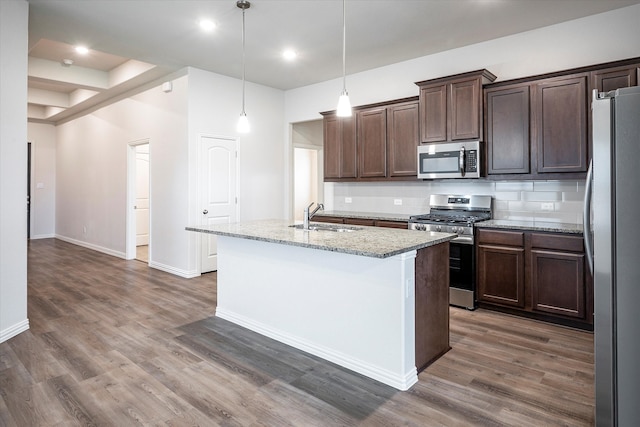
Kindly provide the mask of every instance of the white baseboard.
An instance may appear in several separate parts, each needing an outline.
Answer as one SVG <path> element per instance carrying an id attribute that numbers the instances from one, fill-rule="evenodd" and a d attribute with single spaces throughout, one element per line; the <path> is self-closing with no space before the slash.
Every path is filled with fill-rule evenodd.
<path id="1" fill-rule="evenodd" d="M 50 238 L 54 238 L 57 236 L 54 234 L 41 234 L 39 235 L 31 235 L 30 238 L 31 240 L 44 239 Z"/>
<path id="2" fill-rule="evenodd" d="M 10 327 L 0 331 L 0 343 L 4 342 L 17 335 L 29 329 L 29 321 L 30 320 L 26 319 Z"/>
<path id="3" fill-rule="evenodd" d="M 184 270 L 152 261 L 150 261 L 148 265 L 153 268 L 173 274 L 187 279 L 197 277 L 201 275 L 198 271 L 194 270 L 188 271 L 190 270 Z"/>
<path id="4" fill-rule="evenodd" d="M 126 254 L 123 252 L 114 250 L 97 245 L 82 241 L 56 234 L 55 237 L 56 238 L 63 241 L 80 246 L 113 256 L 123 259 L 126 259 Z"/>
<path id="5" fill-rule="evenodd" d="M 96 245 L 59 235 L 56 235 L 55 238 L 62 240 L 66 242 L 80 246 L 100 252 L 123 259 L 126 259 L 126 254 L 123 252 L 116 251 Z M 202 274 L 196 270 L 184 270 L 152 261 L 148 262 L 149 267 L 170 273 L 187 279 L 197 277 Z"/>
<path id="6" fill-rule="evenodd" d="M 342 366 L 403 391 L 407 390 L 418 381 L 417 372 L 415 367 L 411 370 L 403 375 L 399 375 L 371 364 L 362 361 L 327 347 L 318 345 L 305 339 L 300 338 L 273 328 L 268 325 L 249 319 L 244 316 L 217 307 L 215 313 L 216 316 L 278 341 Z"/>

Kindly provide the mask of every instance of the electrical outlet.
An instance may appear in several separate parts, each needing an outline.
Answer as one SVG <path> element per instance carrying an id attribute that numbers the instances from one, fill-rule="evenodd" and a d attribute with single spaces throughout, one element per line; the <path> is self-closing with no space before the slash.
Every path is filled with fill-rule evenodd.
<path id="1" fill-rule="evenodd" d="M 350 197 L 345 197 L 345 203 L 349 204 L 352 203 L 352 198 Z"/>
<path id="2" fill-rule="evenodd" d="M 394 199 L 394 205 L 398 206 L 401 205 L 402 205 L 402 199 Z"/>
<path id="3" fill-rule="evenodd" d="M 549 203 L 541 203 L 541 209 L 544 210 L 549 211 L 553 211 L 554 209 L 554 204 L 551 202 L 547 202 Z"/>

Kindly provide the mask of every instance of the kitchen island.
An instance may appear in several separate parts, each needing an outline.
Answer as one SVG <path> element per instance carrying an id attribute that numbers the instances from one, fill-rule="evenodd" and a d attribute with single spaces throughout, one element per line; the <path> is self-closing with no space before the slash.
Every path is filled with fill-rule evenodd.
<path id="1" fill-rule="evenodd" d="M 416 382 L 419 371 L 449 350 L 449 314 L 448 310 L 449 262 L 449 242 L 455 234 L 365 227 L 336 226 L 338 230 L 304 230 L 290 226 L 288 221 L 271 220 L 186 228 L 191 231 L 218 235 L 217 316 L 370 377 L 401 390 L 407 390 Z"/>

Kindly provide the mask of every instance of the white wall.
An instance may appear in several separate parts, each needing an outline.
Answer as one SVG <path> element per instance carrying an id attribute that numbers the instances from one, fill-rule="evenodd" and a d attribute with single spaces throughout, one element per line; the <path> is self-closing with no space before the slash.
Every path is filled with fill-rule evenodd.
<path id="1" fill-rule="evenodd" d="M 360 73 L 347 76 L 347 85 L 352 105 L 360 105 L 418 95 L 418 89 L 414 82 L 485 68 L 498 76 L 498 81 L 511 79 L 640 56 L 640 4 L 613 11 L 452 50 L 415 59 Z M 319 112 L 335 110 L 342 83 L 341 78 L 285 92 L 285 123 L 293 123 L 321 118 Z M 357 184 L 337 184 L 325 183 L 325 202 L 329 208 L 356 210 L 363 207 L 355 204 L 346 207 L 341 201 L 346 194 L 366 198 L 368 194 L 385 194 L 388 198 L 416 197 L 416 192 L 424 187 L 423 195 L 432 192 L 446 192 L 451 186 L 447 184 L 430 183 L 418 184 L 417 190 L 411 185 L 403 186 L 396 183 L 369 184 L 361 187 Z M 506 191 L 513 200 L 505 200 L 498 206 L 507 211 L 512 208 L 521 213 L 533 208 L 536 216 L 536 204 L 527 204 L 529 196 L 536 198 L 547 197 L 543 195 L 529 195 L 535 192 L 532 183 L 520 182 L 523 191 Z M 577 204 L 558 204 L 561 215 L 556 215 L 557 220 L 576 216 L 572 210 Z M 581 197 L 579 183 L 574 182 L 569 186 L 578 192 L 569 197 Z M 562 190 L 552 190 L 554 197 L 566 193 Z M 387 205 L 382 205 L 376 210 L 387 211 Z M 502 185 L 489 190 L 499 193 Z M 287 177 L 292 174 L 288 168 Z M 364 205 L 371 207 L 369 201 Z"/>
<path id="2" fill-rule="evenodd" d="M 28 123 L 28 140 L 31 144 L 32 169 L 31 184 L 31 239 L 48 238 L 55 236 L 55 193 L 56 153 L 56 127 L 50 124 Z"/>
<path id="3" fill-rule="evenodd" d="M 185 274 L 188 268 L 187 239 L 183 231 L 187 220 L 188 200 L 187 195 L 188 181 L 187 106 L 188 78 L 182 77 L 173 81 L 173 92 L 164 93 L 159 86 L 98 110 L 88 115 L 58 126 L 57 135 L 56 233 L 59 238 L 121 257 L 125 256 L 126 242 L 127 153 L 129 142 L 145 139 L 150 140 L 150 178 L 152 211 L 151 230 L 153 254 L 150 263 L 178 274 Z"/>
<path id="4" fill-rule="evenodd" d="M 27 228 L 26 206 L 27 184 L 27 80 L 28 3 L 23 0 L 1 0 L 0 5 L 0 177 L 0 343 L 5 341 L 29 328 L 27 313 Z"/>
<path id="5" fill-rule="evenodd" d="M 285 145 L 285 134 L 283 129 L 284 91 L 246 82 L 246 111 L 251 127 L 251 133 L 241 135 L 236 132 L 236 124 L 241 111 L 242 93 L 242 81 L 228 77 L 194 68 L 189 68 L 188 128 L 191 154 L 189 202 L 190 210 L 188 224 L 199 224 L 202 209 L 198 199 L 198 158 L 200 139 L 202 135 L 237 138 L 238 144 L 239 167 L 238 196 L 240 221 L 285 217 L 283 188 L 285 164 L 284 157 Z M 199 252 L 199 239 L 197 233 L 188 233 L 190 240 L 190 268 L 198 272 L 196 262 Z"/>
<path id="6" fill-rule="evenodd" d="M 127 146 L 129 142 L 145 139 L 150 140 L 150 188 L 151 218 L 150 266 L 186 277 L 198 276 L 197 260 L 199 252 L 197 234 L 183 230 L 188 225 L 198 223 L 200 210 L 197 204 L 197 169 L 199 136 L 203 134 L 238 137 L 235 130 L 241 102 L 241 81 L 193 68 L 186 68 L 182 73 L 187 75 L 172 80 L 173 90 L 165 94 L 159 86 L 98 110 L 91 114 L 58 126 L 56 158 L 57 166 L 56 234 L 59 238 L 124 258 L 126 249 L 126 196 Z M 283 123 L 284 95 L 283 91 L 247 83 L 247 111 L 252 127 L 252 132 L 239 138 L 240 176 L 239 184 L 240 220 L 284 217 L 283 201 L 284 139 Z"/>

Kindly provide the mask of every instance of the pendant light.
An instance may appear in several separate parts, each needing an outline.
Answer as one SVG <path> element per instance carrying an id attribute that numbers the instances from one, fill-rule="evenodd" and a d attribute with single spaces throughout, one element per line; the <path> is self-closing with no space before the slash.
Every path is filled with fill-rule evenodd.
<path id="1" fill-rule="evenodd" d="M 343 89 L 339 99 L 336 113 L 338 117 L 348 117 L 352 116 L 352 110 L 350 102 L 346 88 L 346 0 L 343 0 L 343 67 Z"/>
<path id="2" fill-rule="evenodd" d="M 250 131 L 250 127 L 248 119 L 245 110 L 245 10 L 251 7 L 250 1 L 245 0 L 238 0 L 236 4 L 238 8 L 242 9 L 242 111 L 239 118 L 237 125 L 237 133 L 247 133 Z"/>

